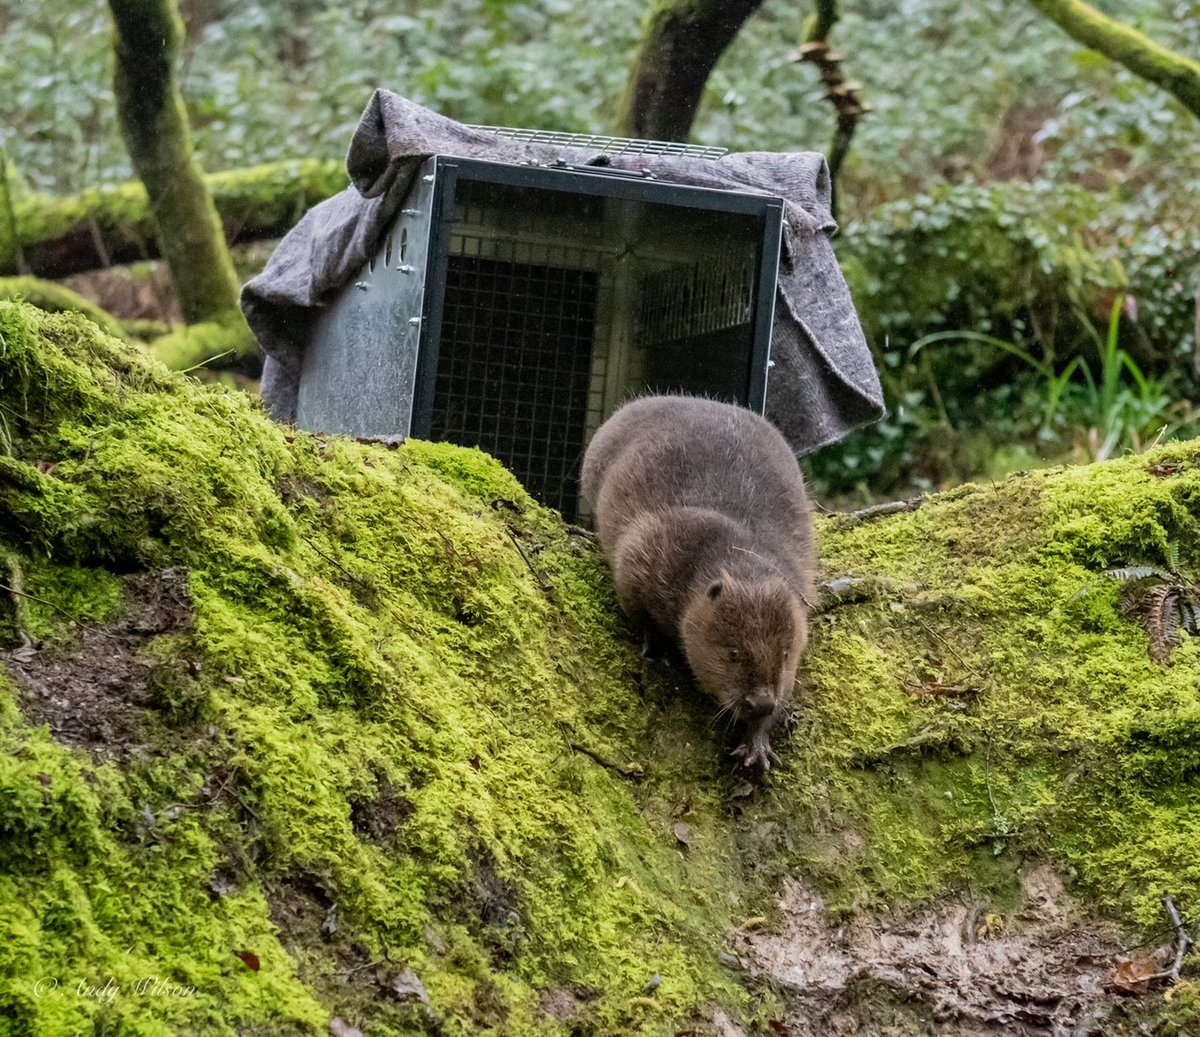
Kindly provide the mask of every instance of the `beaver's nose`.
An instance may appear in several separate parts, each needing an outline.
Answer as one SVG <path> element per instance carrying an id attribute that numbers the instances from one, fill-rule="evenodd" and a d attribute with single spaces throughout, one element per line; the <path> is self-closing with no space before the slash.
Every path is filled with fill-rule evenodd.
<path id="1" fill-rule="evenodd" d="M 743 705 L 743 712 L 745 716 L 753 718 L 765 717 L 775 710 L 775 698 L 772 688 L 758 688 L 745 698 Z"/>

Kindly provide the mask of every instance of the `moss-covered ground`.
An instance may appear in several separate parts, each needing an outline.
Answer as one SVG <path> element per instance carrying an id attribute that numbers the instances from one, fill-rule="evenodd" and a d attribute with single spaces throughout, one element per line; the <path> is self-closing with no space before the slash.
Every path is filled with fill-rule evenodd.
<path id="1" fill-rule="evenodd" d="M 1025 862 L 1047 858 L 1063 870 L 1077 895 L 1145 938 L 1161 930 L 1164 891 L 1193 919 L 1200 908 L 1200 680 L 1200 646 L 1185 636 L 1166 666 L 1150 661 L 1145 630 L 1117 609 L 1121 588 L 1103 570 L 1136 561 L 1200 572 L 1200 447 L 1183 444 L 1095 467 L 1030 474 L 939 496 L 918 510 L 853 526 L 821 522 L 824 573 L 877 577 L 869 600 L 831 607 L 818 619 L 794 731 L 778 741 L 784 765 L 749 796 L 707 705 L 673 669 L 641 660 L 594 545 L 535 504 L 499 465 L 479 452 L 415 442 L 396 449 L 277 428 L 249 396 L 175 376 L 80 317 L 0 302 L 0 634 L 6 646 L 0 677 L 0 1034 L 326 1033 L 335 1015 L 375 1035 L 415 1033 L 675 1033 L 695 1028 L 716 1005 L 742 1018 L 766 1020 L 774 993 L 747 987 L 722 953 L 724 936 L 750 916 L 769 915 L 783 873 L 801 872 L 846 913 L 967 888 L 1003 907 Z M 1197 998 L 1177 995 L 1166 1009 L 1186 1028 Z"/>

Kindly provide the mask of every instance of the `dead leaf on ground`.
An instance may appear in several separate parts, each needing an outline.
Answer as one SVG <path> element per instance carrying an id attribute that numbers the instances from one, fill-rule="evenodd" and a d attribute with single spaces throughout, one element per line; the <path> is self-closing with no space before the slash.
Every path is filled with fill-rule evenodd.
<path id="1" fill-rule="evenodd" d="M 253 972 L 259 972 L 261 968 L 261 964 L 257 955 L 249 951 L 234 951 L 235 956 L 239 958 Z"/>
<path id="2" fill-rule="evenodd" d="M 429 997 L 421 981 L 412 970 L 406 969 L 402 972 L 389 974 L 385 979 L 384 987 L 400 1001 L 418 1000 L 423 1003 L 429 1004 Z"/>
<path id="3" fill-rule="evenodd" d="M 1136 995 L 1147 994 L 1151 981 L 1158 971 L 1158 965 L 1154 958 L 1144 954 L 1136 956 L 1118 964 L 1112 982 L 1113 989 L 1121 993 Z"/>
<path id="4" fill-rule="evenodd" d="M 330 1022 L 330 1032 L 333 1037 L 364 1037 L 363 1032 L 340 1017 L 334 1017 Z"/>

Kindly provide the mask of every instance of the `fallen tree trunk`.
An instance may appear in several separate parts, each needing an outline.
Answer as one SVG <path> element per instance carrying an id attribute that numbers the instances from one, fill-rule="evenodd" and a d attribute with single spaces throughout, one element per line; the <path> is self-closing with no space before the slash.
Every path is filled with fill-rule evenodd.
<path id="1" fill-rule="evenodd" d="M 43 278 L 57 278 L 111 265 L 155 258 L 161 255 L 146 193 L 140 182 L 97 188 L 68 198 L 32 195 L 13 201 L 16 235 L 0 239 L 0 276 L 18 273 L 18 251 L 23 252 L 27 272 Z M 308 160 L 289 161 L 204 176 L 230 245 L 284 235 L 308 207 L 342 190 L 348 182 L 341 160 Z"/>
<path id="2" fill-rule="evenodd" d="M 770 778 L 754 784 L 730 758 L 720 724 L 679 667 L 642 658 L 597 546 L 534 503 L 510 474 L 477 450 L 411 441 L 396 449 L 273 426 L 252 398 L 171 375 L 79 317 L 0 302 L 0 920 L 0 1016 L 14 1033 L 69 1037 L 106 1026 L 109 1032 L 502 1034 L 907 1033 L 1083 1032 L 1098 1019 L 1109 1033 L 1200 1033 L 1200 1004 L 1187 942 L 1200 903 L 1195 782 L 1200 769 L 1200 663 L 1195 576 L 1200 569 L 1200 443 L 1176 443 L 1100 465 L 1028 473 L 927 497 L 918 508 L 818 521 L 824 581 L 859 584 L 815 617 L 792 726 Z"/>

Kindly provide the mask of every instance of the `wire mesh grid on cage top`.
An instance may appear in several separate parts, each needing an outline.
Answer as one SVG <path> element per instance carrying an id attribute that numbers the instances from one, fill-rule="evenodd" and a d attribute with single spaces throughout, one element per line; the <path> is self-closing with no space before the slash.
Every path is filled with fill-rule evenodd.
<path id="1" fill-rule="evenodd" d="M 472 125 L 468 128 L 495 133 L 499 136 L 520 141 L 555 146 L 597 150 L 605 154 L 618 155 L 673 155 L 707 159 L 717 159 L 727 153 L 728 149 L 722 147 L 686 144 L 682 143 L 567 132 L 481 125 Z"/>

